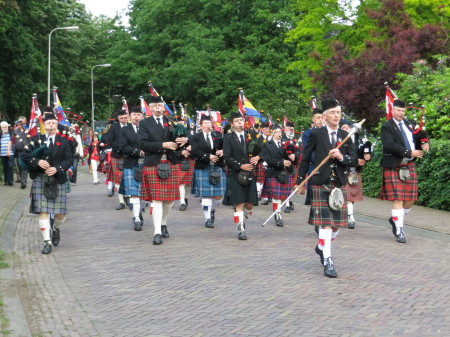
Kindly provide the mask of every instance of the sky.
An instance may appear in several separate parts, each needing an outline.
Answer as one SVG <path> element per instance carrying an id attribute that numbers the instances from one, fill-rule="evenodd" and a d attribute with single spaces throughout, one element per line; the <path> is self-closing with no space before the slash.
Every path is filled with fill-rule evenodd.
<path id="1" fill-rule="evenodd" d="M 123 15 L 128 6 L 129 0 L 106 0 L 108 1 L 100 0 L 77 0 L 85 5 L 87 11 L 92 13 L 94 16 L 98 16 L 102 14 L 109 17 L 113 17 L 118 13 Z"/>

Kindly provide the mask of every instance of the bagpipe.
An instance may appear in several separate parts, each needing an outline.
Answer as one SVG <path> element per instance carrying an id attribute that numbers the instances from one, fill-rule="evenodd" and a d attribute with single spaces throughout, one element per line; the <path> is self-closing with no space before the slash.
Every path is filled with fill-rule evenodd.
<path id="1" fill-rule="evenodd" d="M 25 146 L 25 150 L 29 151 L 31 157 L 35 158 L 39 160 L 48 160 L 49 158 L 49 149 L 45 142 L 43 144 L 41 139 L 39 138 L 38 140 L 32 141 L 31 140 L 30 144 Z M 42 168 L 38 167 L 34 167 L 32 166 L 28 163 L 24 161 L 23 162 L 22 156 L 18 156 L 19 164 L 22 168 L 28 170 L 26 171 L 33 172 L 38 171 Z"/>

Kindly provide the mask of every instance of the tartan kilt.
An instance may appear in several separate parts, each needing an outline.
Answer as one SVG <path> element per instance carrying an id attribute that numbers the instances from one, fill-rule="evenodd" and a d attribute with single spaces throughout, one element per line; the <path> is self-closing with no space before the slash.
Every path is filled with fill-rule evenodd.
<path id="1" fill-rule="evenodd" d="M 383 182 L 379 198 L 382 200 L 388 200 L 392 201 L 396 200 L 409 201 L 416 201 L 418 198 L 418 182 L 417 175 L 414 163 L 409 163 L 405 165 L 407 165 L 409 169 L 410 173 L 410 179 L 406 181 L 401 181 L 398 175 L 399 171 L 399 167 L 393 168 L 383 168 Z"/>
<path id="2" fill-rule="evenodd" d="M 310 215 L 308 222 L 312 225 L 319 226 L 330 226 L 343 228 L 347 228 L 347 186 L 341 187 L 344 197 L 345 201 L 341 210 L 335 211 L 330 208 L 328 203 L 329 191 L 324 188 L 323 185 L 312 185 L 312 199 Z M 326 185 L 331 190 L 333 187 Z"/>
<path id="3" fill-rule="evenodd" d="M 358 181 L 355 185 L 347 184 L 347 200 L 352 202 L 361 201 L 363 200 L 363 189 L 361 172 L 357 172 L 358 180 Z M 348 179 L 348 174 L 347 177 Z"/>
<path id="4" fill-rule="evenodd" d="M 298 174 L 298 168 L 299 164 L 297 163 L 298 164 L 293 164 L 292 167 L 293 167 L 293 171 L 291 183 L 291 184 L 292 189 L 295 185 L 297 180 Z"/>
<path id="5" fill-rule="evenodd" d="M 66 187 L 66 183 L 61 184 L 57 184 L 58 188 L 58 196 L 54 199 L 47 199 L 44 194 L 44 182 L 40 173 L 34 180 L 33 179 L 30 195 L 31 200 L 29 212 L 31 213 L 38 214 L 42 213 L 61 214 L 67 214 L 67 204 Z"/>
<path id="6" fill-rule="evenodd" d="M 108 172 L 107 173 L 107 181 L 112 181 L 116 184 L 120 184 L 122 177 L 123 172 L 118 169 L 118 159 L 122 159 L 120 158 L 112 158 L 111 156 L 111 161 Z"/>
<path id="7" fill-rule="evenodd" d="M 194 169 L 194 175 L 192 181 L 191 194 L 196 195 L 203 197 L 223 196 L 225 192 L 226 186 L 226 176 L 224 171 L 220 167 L 221 173 L 221 180 L 220 184 L 212 185 L 209 180 L 210 168 L 209 164 L 206 169 Z"/>
<path id="8" fill-rule="evenodd" d="M 261 194 L 261 198 L 270 198 L 275 199 L 284 200 L 291 194 L 292 190 L 292 175 L 289 175 L 289 180 L 287 184 L 282 184 L 275 178 L 266 178 L 263 187 Z"/>
<path id="9" fill-rule="evenodd" d="M 181 168 L 181 164 L 177 164 L 179 171 L 180 181 L 180 185 L 182 184 L 189 185 L 193 182 L 192 181 L 194 173 L 195 160 L 189 158 L 188 160 L 189 164 L 189 168 L 187 171 L 183 171 Z"/>
<path id="10" fill-rule="evenodd" d="M 157 171 L 157 166 L 144 166 L 142 171 L 141 194 L 141 199 L 148 201 L 172 201 L 180 199 L 179 186 L 178 166 L 171 163 L 167 160 L 161 160 L 160 163 L 170 163 L 170 169 L 171 170 L 169 178 L 165 179 L 160 178 Z"/>
<path id="11" fill-rule="evenodd" d="M 123 177 L 124 193 L 122 194 L 129 196 L 140 196 L 141 192 L 141 181 L 137 181 L 134 177 L 134 169 L 132 168 L 124 168 L 123 171 Z M 136 168 L 140 165 L 136 164 L 135 166 Z M 121 187 L 122 189 L 122 185 L 121 183 Z"/>
<path id="12" fill-rule="evenodd" d="M 101 161 L 103 162 L 99 162 L 97 169 L 97 172 L 103 173 L 107 173 L 108 169 L 110 168 L 108 167 L 110 166 L 106 165 L 106 161 Z"/>
<path id="13" fill-rule="evenodd" d="M 256 165 L 255 176 L 256 182 L 263 184 L 264 184 L 265 178 L 265 167 L 262 162 L 258 162 L 257 167 Z"/>
<path id="14" fill-rule="evenodd" d="M 245 186 L 239 184 L 236 174 L 231 176 L 227 176 L 226 183 L 226 189 L 225 194 L 223 200 L 223 205 L 228 206 L 234 206 L 235 204 L 246 203 L 250 203 L 257 207 L 258 203 L 258 199 L 256 183 L 255 179 L 252 180 L 249 185 Z"/>

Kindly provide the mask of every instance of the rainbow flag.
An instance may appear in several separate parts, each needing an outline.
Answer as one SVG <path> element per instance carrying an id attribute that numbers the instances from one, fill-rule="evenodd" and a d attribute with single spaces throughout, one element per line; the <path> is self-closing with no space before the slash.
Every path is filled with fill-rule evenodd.
<path id="1" fill-rule="evenodd" d="M 160 95 L 157 91 L 153 86 L 152 82 L 150 81 L 148 82 L 150 94 L 155 97 L 161 96 Z M 164 104 L 165 110 L 164 115 L 174 115 L 174 114 L 170 108 L 166 103 L 162 97 L 161 97 Z"/>
<path id="2" fill-rule="evenodd" d="M 65 114 L 58 96 L 57 89 L 53 89 L 53 101 L 54 107 L 53 109 L 58 119 L 59 124 L 66 125 L 70 127 L 71 125 Z"/>
<path id="3" fill-rule="evenodd" d="M 244 95 L 244 92 L 241 88 L 238 97 L 238 107 L 244 118 L 250 122 L 252 124 L 259 123 L 261 120 L 261 114 Z"/>

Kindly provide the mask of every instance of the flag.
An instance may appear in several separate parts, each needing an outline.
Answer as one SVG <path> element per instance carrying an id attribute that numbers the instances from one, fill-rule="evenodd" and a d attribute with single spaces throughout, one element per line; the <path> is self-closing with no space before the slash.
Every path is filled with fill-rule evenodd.
<path id="1" fill-rule="evenodd" d="M 59 124 L 66 125 L 70 127 L 71 125 L 65 114 L 58 96 L 57 89 L 53 89 L 53 101 L 54 107 L 53 109 L 58 120 Z"/>
<path id="2" fill-rule="evenodd" d="M 287 128 L 288 119 L 286 115 L 284 115 L 283 122 L 284 131 L 288 129 Z"/>
<path id="3" fill-rule="evenodd" d="M 260 123 L 261 119 L 261 114 L 244 95 L 244 90 L 240 89 L 238 97 L 238 106 L 239 110 L 245 119 L 246 123 L 245 128 L 248 129 L 248 128 L 256 123 Z"/>
<path id="4" fill-rule="evenodd" d="M 149 81 L 148 83 L 150 94 L 155 97 L 161 96 L 160 95 L 157 91 L 153 86 L 152 81 Z M 163 98 L 164 97 L 161 97 L 162 101 L 163 101 L 165 110 L 164 115 L 174 115 L 174 114 L 170 108 L 166 103 Z"/>
<path id="5" fill-rule="evenodd" d="M 208 106 L 206 111 L 196 111 L 197 115 L 197 125 L 200 125 L 200 120 L 202 115 L 205 115 L 210 116 L 212 124 L 213 127 L 215 131 L 221 131 L 222 120 L 221 113 L 222 112 L 210 110 Z"/>
<path id="6" fill-rule="evenodd" d="M 387 83 L 388 82 L 385 82 L 386 92 L 386 119 L 388 120 L 392 118 L 392 112 L 393 104 L 394 100 L 398 99 L 396 95 L 390 88 Z"/>
<path id="7" fill-rule="evenodd" d="M 126 111 L 126 112 L 129 117 L 129 111 L 127 102 L 125 98 L 123 96 L 122 98 L 122 107 L 121 109 Z"/>
<path id="8" fill-rule="evenodd" d="M 148 105 L 143 97 L 144 96 L 140 96 L 140 100 L 141 110 L 145 117 L 151 117 L 152 115 L 151 111 L 150 110 Z"/>
<path id="9" fill-rule="evenodd" d="M 315 96 L 312 96 L 311 105 L 311 109 L 314 110 L 316 108 L 318 108 L 317 100 Z"/>
<path id="10" fill-rule="evenodd" d="M 44 132 L 44 128 L 42 118 L 42 116 L 37 99 L 36 94 L 34 94 L 32 98 L 31 114 L 30 115 L 29 133 L 30 137 L 35 137 L 38 133 L 38 126 L 39 128 L 39 133 L 43 134 Z"/>

